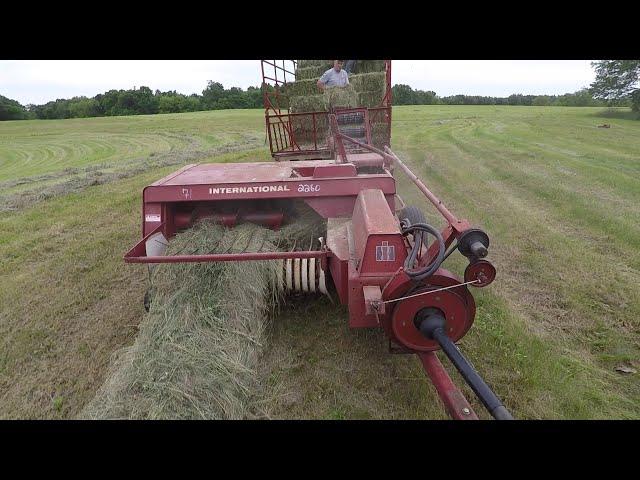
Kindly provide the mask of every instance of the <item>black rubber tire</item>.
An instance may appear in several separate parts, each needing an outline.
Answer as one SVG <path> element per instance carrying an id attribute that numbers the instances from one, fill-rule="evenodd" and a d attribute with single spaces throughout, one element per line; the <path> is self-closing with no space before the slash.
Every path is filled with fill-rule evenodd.
<path id="1" fill-rule="evenodd" d="M 426 223 L 426 218 L 422 211 L 418 208 L 414 206 L 407 206 L 400 210 L 398 214 L 398 218 L 401 222 L 408 219 L 409 224 Z"/>

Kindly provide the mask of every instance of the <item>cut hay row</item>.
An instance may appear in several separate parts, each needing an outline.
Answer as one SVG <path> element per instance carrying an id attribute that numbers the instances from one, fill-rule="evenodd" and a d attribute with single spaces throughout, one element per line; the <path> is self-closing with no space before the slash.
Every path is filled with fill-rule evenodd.
<path id="1" fill-rule="evenodd" d="M 277 269 L 282 268 L 282 261 L 235 262 L 166 264 L 155 267 L 152 277 L 152 301 L 150 310 L 140 325 L 140 330 L 134 344 L 118 352 L 105 382 L 93 400 L 84 408 L 81 417 L 95 419 L 233 419 L 263 417 L 261 400 L 266 393 L 258 378 L 257 369 L 265 342 L 265 330 L 270 313 L 277 305 L 280 288 Z M 294 241 L 305 248 L 323 231 L 322 220 L 309 209 L 295 221 L 277 232 L 248 224 L 229 230 L 206 221 L 176 236 L 170 243 L 167 254 L 283 250 L 290 250 Z"/>

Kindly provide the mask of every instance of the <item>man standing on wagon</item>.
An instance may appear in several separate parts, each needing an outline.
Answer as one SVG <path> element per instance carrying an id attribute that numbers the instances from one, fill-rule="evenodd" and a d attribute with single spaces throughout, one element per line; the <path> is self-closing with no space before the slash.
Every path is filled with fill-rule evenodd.
<path id="1" fill-rule="evenodd" d="M 332 87 L 334 86 L 343 87 L 349 84 L 348 73 L 342 68 L 345 61 L 341 60 L 334 60 L 334 66 L 323 74 L 317 82 L 317 86 L 323 92 L 326 86 Z"/>

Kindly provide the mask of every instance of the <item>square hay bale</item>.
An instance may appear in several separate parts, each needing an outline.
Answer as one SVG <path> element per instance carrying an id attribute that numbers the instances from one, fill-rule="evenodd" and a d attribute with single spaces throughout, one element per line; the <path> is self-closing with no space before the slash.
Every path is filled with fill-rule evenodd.
<path id="1" fill-rule="evenodd" d="M 349 83 L 357 92 L 374 91 L 384 92 L 386 88 L 386 74 L 383 72 L 377 72 L 375 73 L 365 73 L 353 74 L 349 76 Z"/>
<path id="2" fill-rule="evenodd" d="M 358 60 L 355 69 L 355 73 L 360 74 L 365 73 L 380 72 L 384 72 L 384 60 Z"/>
<path id="3" fill-rule="evenodd" d="M 314 79 L 316 81 L 329 69 L 322 66 L 309 66 L 311 67 L 297 68 L 296 73 L 296 77 L 297 81 Z"/>
<path id="4" fill-rule="evenodd" d="M 384 96 L 382 92 L 376 91 L 366 91 L 358 93 L 358 102 L 361 107 L 371 108 L 378 107 L 381 103 Z"/>
<path id="5" fill-rule="evenodd" d="M 298 80 L 294 82 L 283 85 L 283 89 L 290 97 L 297 96 L 303 96 L 319 94 L 320 92 L 317 86 L 317 78 L 314 79 Z"/>
<path id="6" fill-rule="evenodd" d="M 323 67 L 327 70 L 333 66 L 333 60 L 298 60 L 296 66 L 297 68 L 316 67 Z"/>
<path id="7" fill-rule="evenodd" d="M 302 112 L 323 111 L 327 111 L 328 105 L 326 102 L 325 95 L 321 94 L 316 95 L 298 96 L 293 96 L 289 97 L 289 110 L 294 113 Z"/>
<path id="8" fill-rule="evenodd" d="M 344 87 L 329 87 L 325 88 L 324 95 L 330 108 L 353 108 L 358 107 L 358 97 L 357 92 L 351 84 Z"/>

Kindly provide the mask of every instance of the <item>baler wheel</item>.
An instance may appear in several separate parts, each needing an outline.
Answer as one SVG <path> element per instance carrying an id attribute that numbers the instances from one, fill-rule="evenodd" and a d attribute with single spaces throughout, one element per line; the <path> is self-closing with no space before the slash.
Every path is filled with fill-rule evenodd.
<path id="1" fill-rule="evenodd" d="M 412 205 L 408 205 L 401 209 L 398 213 L 398 219 L 405 224 L 405 227 L 410 225 L 426 223 L 426 218 L 423 212 L 417 207 Z M 428 236 L 425 232 L 420 232 L 415 235 L 420 237 L 421 241 L 428 244 Z"/>
<path id="2" fill-rule="evenodd" d="M 414 206 L 407 206 L 400 210 L 398 214 L 398 218 L 400 221 L 407 220 L 411 224 L 426 223 L 426 218 L 422 211 L 418 207 Z"/>

